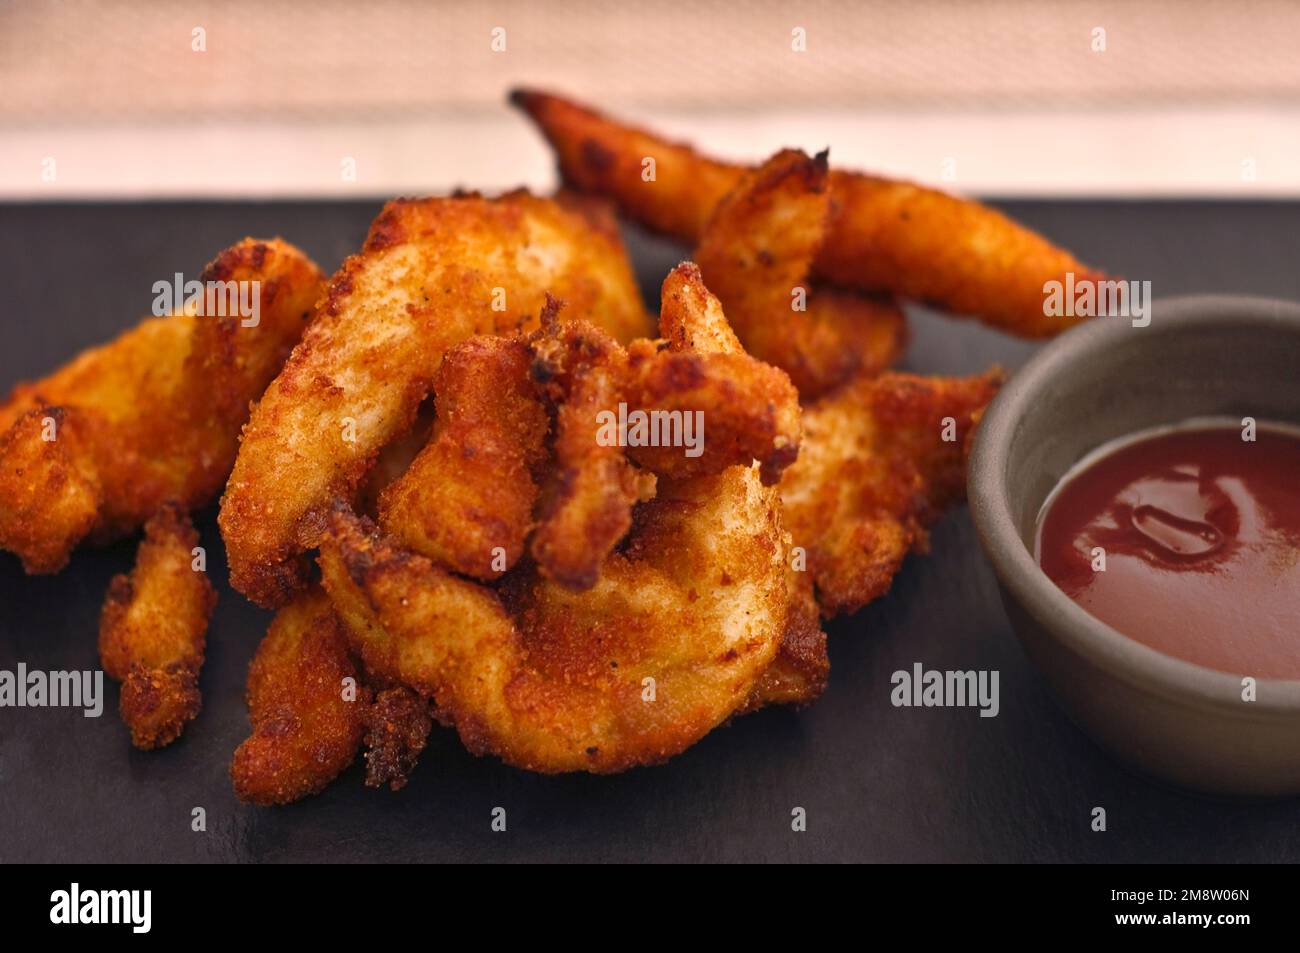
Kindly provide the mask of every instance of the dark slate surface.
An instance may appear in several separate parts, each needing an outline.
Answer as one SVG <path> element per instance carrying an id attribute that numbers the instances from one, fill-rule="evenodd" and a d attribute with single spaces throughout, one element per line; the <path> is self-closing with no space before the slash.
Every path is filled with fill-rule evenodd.
<path id="1" fill-rule="evenodd" d="M 956 511 L 936 527 L 932 557 L 911 559 L 886 598 L 830 628 L 833 674 L 827 695 L 807 711 L 767 710 L 718 731 L 667 765 L 610 778 L 533 776 L 465 753 L 452 733 L 437 728 L 410 787 L 396 795 L 364 789 L 356 767 L 318 797 L 283 810 L 259 810 L 236 803 L 226 774 L 229 756 L 248 729 L 242 695 L 246 666 L 269 618 L 227 587 L 213 511 L 199 521 L 221 597 L 210 630 L 203 713 L 174 747 L 150 755 L 135 752 L 116 716 L 117 688 L 107 688 L 107 711 L 97 720 L 73 710 L 0 709 L 0 861 L 465 861 L 580 860 L 593 861 L 1300 861 L 1300 803 L 1219 803 L 1168 791 L 1119 768 L 1066 720 L 1013 639 L 965 511 Z M 150 308 L 150 284 L 178 270 L 191 277 L 218 248 L 246 234 L 283 234 L 331 269 L 360 242 L 377 203 L 0 207 L 0 388 L 44 369 L 113 334 Z M 1008 211 L 1094 261 L 1129 277 L 1153 280 L 1156 293 L 1246 292 L 1300 299 L 1300 206 L 1290 204 L 1150 203 L 1094 204 L 1015 202 Z M 96 667 L 95 634 L 100 603 L 110 575 L 130 568 L 133 542 L 81 553 L 59 577 L 25 578 L 15 558 L 0 553 L 0 668 L 79 669 Z M 1015 368 L 1033 349 L 976 326 L 916 312 L 908 368 L 929 372 L 969 372 L 996 361 Z M 889 703 L 890 673 L 919 661 L 930 667 L 999 669 L 1002 713 L 988 720 L 967 709 L 894 709 Z M 643 280 L 652 293 L 680 250 L 634 234 L 633 248 Z M 1089 811 L 1100 804 L 1108 811 L 1109 831 L 1092 833 Z M 507 808 L 508 832 L 490 832 L 490 811 Z M 807 809 L 807 832 L 790 831 L 791 809 Z M 191 810 L 206 809 L 208 831 L 191 832 Z"/>

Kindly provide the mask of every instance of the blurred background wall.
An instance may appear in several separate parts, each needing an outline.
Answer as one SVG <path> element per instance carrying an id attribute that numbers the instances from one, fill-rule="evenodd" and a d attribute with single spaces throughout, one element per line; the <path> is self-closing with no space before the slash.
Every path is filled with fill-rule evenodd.
<path id="1" fill-rule="evenodd" d="M 832 148 L 832 161 L 987 195 L 1300 195 L 1300 4 L 1281 0 L 1154 0 L 1142 4 L 1112 0 L 940 0 L 684 2 L 452 2 L 301 0 L 121 0 L 117 2 L 7 0 L 0 13 L 0 198 L 183 196 L 380 196 L 470 185 L 486 189 L 551 182 L 550 158 L 526 123 L 505 106 L 506 91 L 520 83 L 552 88 L 738 157 L 757 158 L 783 145 Z"/>

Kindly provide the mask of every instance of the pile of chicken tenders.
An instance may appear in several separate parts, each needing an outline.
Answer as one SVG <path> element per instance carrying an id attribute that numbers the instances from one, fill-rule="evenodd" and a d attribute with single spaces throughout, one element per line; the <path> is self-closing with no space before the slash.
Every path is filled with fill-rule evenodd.
<path id="1" fill-rule="evenodd" d="M 554 197 L 462 195 L 388 202 L 359 250 L 328 280 L 305 254 L 281 239 L 245 239 L 216 256 L 200 280 L 256 283 L 260 319 L 253 325 L 190 305 L 148 320 L 37 381 L 18 385 L 0 405 L 0 541 L 32 574 L 60 571 L 75 548 L 144 531 L 134 570 L 111 581 L 98 633 L 103 670 L 121 682 L 121 715 L 140 749 L 171 744 L 200 710 L 199 676 L 215 597 L 190 514 L 217 501 L 232 588 L 276 613 L 251 663 L 247 688 L 251 733 L 232 756 L 235 793 L 253 804 L 283 804 L 320 791 L 364 753 L 367 785 L 403 786 L 436 722 L 455 730 L 468 749 L 535 772 L 611 772 L 667 760 L 730 718 L 772 704 L 809 704 L 825 689 L 829 668 L 821 619 L 852 612 L 885 593 L 907 554 L 927 548 L 927 526 L 962 497 L 969 440 L 1002 374 L 940 379 L 890 371 L 908 340 L 901 299 L 917 300 L 1025 337 L 1051 336 L 1073 320 L 1044 316 L 1044 282 L 1099 275 L 993 209 L 918 186 L 830 168 L 827 156 L 785 149 L 755 168 L 724 163 L 556 96 L 520 90 L 511 97 L 554 147 L 564 187 Z M 614 213 L 691 245 L 692 256 L 664 277 L 658 319 L 646 314 Z"/>

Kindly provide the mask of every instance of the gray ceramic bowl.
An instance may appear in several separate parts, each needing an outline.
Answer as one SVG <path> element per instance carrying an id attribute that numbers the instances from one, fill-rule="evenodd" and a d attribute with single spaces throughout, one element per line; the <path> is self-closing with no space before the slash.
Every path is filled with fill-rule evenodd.
<path id="1" fill-rule="evenodd" d="M 1300 305 L 1256 298 L 1207 296 L 1156 300 L 1149 327 L 1136 328 L 1125 318 L 1099 318 L 1071 330 L 1039 351 L 1009 382 L 989 408 L 976 434 L 968 485 L 972 518 L 999 581 L 1007 614 L 1028 655 L 1045 674 L 1071 716 L 1102 745 L 1139 770 L 1202 792 L 1231 795 L 1290 795 L 1300 793 L 1300 680 L 1257 680 L 1257 701 L 1244 702 L 1242 676 L 1223 673 L 1167 656 L 1122 635 L 1078 606 L 1041 571 L 1032 555 L 1036 520 L 1045 498 L 1072 465 L 1102 443 L 1137 431 L 1202 416 L 1233 416 L 1300 424 Z"/>

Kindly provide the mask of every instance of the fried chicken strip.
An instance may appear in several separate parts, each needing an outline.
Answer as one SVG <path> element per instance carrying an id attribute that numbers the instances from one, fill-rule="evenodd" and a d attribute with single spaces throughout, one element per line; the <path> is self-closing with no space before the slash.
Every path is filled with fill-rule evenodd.
<path id="1" fill-rule="evenodd" d="M 647 319 L 622 246 L 583 215 L 521 192 L 492 201 L 475 196 L 389 202 L 373 224 L 361 253 L 348 259 L 331 281 L 315 321 L 252 414 L 222 502 L 220 525 L 228 551 L 233 586 L 262 606 L 279 606 L 304 584 L 307 562 L 303 552 L 317 545 L 333 498 L 350 499 L 380 450 L 407 430 L 447 349 L 473 334 L 510 332 L 535 320 L 548 290 L 565 299 L 571 307 L 624 341 L 645 330 Z"/>
<path id="2" fill-rule="evenodd" d="M 796 547 L 803 547 L 823 616 L 852 612 L 886 592 L 907 553 L 927 548 L 927 527 L 948 506 L 963 499 L 966 454 L 970 433 L 1003 380 L 1000 371 L 964 378 L 929 378 L 897 373 L 857 378 L 841 389 L 804 407 L 804 438 L 799 459 L 784 474 L 780 487 L 786 522 Z"/>
<path id="3" fill-rule="evenodd" d="M 415 458 L 408 470 L 380 494 L 380 524 L 407 548 L 429 557 L 444 568 L 485 581 L 497 579 L 522 556 L 539 491 L 532 472 L 545 456 L 549 416 L 528 380 L 532 354 L 523 340 L 515 337 L 474 337 L 447 352 L 434 378 L 436 420 L 431 440 Z"/>
<path id="4" fill-rule="evenodd" d="M 249 671 L 247 696 L 253 732 L 236 750 L 230 770 L 235 792 L 241 800 L 261 805 L 284 804 L 318 792 L 353 762 L 363 740 L 370 701 L 349 654 L 347 630 L 321 589 L 314 587 L 305 591 L 277 613 L 256 653 Z"/>
<path id="5" fill-rule="evenodd" d="M 27 574 L 54 573 L 65 565 L 73 548 L 96 527 L 104 495 L 99 469 L 86 465 L 103 441 L 96 439 L 97 420 L 74 407 L 35 407 L 21 414 L 0 437 L 0 546 L 19 555 Z"/>
<path id="6" fill-rule="evenodd" d="M 752 172 L 747 172 L 715 208 L 694 254 L 709 289 L 716 295 L 747 352 L 786 371 L 805 401 L 823 394 L 858 373 L 875 374 L 891 365 L 901 354 L 906 342 L 906 322 L 893 299 L 881 299 L 813 284 L 812 264 L 826 237 L 830 208 L 826 154 L 812 158 L 796 150 L 784 150 Z"/>
<path id="7" fill-rule="evenodd" d="M 1054 335 L 1080 319 L 1044 316 L 1044 284 L 1073 272 L 1076 283 L 1104 278 L 1040 236 L 987 206 L 916 185 L 867 174 L 833 171 L 829 173 L 829 228 L 814 261 L 814 276 L 831 283 L 870 292 L 886 292 L 931 304 L 961 315 L 973 315 L 998 328 L 1027 338 Z M 516 89 L 510 99 L 533 119 L 556 153 L 561 173 L 569 187 L 612 198 L 627 215 L 654 229 L 695 244 L 724 197 L 741 183 L 745 166 L 708 159 L 689 146 L 616 121 L 576 103 L 538 91 Z M 642 177 L 646 158 L 654 159 L 654 179 Z"/>
<path id="8" fill-rule="evenodd" d="M 698 387 L 698 371 L 713 380 L 730 381 L 732 386 L 711 396 L 701 391 L 694 397 L 708 402 L 709 434 L 704 457 L 711 458 L 706 469 L 691 468 L 690 473 L 717 473 L 724 466 L 758 460 L 764 485 L 774 483 L 797 456 L 802 431 L 797 396 L 787 374 L 746 353 L 730 323 L 718 298 L 709 291 L 697 266 L 687 261 L 672 270 L 661 287 L 660 331 L 670 353 L 645 362 L 634 393 L 645 406 L 656 407 L 675 389 L 686 393 Z M 663 373 L 663 367 L 691 367 L 693 371 Z M 690 474 L 665 469 L 657 471 L 677 476 Z"/>
<path id="9" fill-rule="evenodd" d="M 99 641 L 101 662 L 107 675 L 123 683 L 119 711 L 136 747 L 147 750 L 168 745 L 180 735 L 186 723 L 197 715 L 201 703 L 197 677 L 203 661 L 207 625 L 216 601 L 216 592 L 204 571 L 193 568 L 193 550 L 200 540 L 186 512 L 176 502 L 166 503 L 147 523 L 132 574 L 119 574 L 112 579 L 101 615 Z"/>
<path id="10" fill-rule="evenodd" d="M 544 576 L 577 591 L 594 586 L 602 561 L 631 527 L 633 505 L 653 497 L 656 487 L 655 475 L 635 468 L 618 442 L 600 439 L 601 415 L 615 411 L 622 399 L 627 371 L 627 353 L 608 335 L 586 322 L 557 322 L 557 309 L 551 308 L 543 315 L 544 325 L 529 343 L 533 357 L 531 376 L 553 403 L 558 403 L 554 449 L 555 466 L 540 505 L 538 527 L 531 540 L 530 549 Z"/>
<path id="11" fill-rule="evenodd" d="M 788 376 L 778 368 L 760 362 L 744 353 L 677 353 L 657 349 L 652 342 L 640 341 L 629 347 L 628 383 L 624 393 L 627 407 L 645 410 L 653 423 L 657 415 L 668 415 L 669 420 L 694 414 L 699 422 L 698 445 L 687 454 L 676 444 L 629 446 L 628 455 L 639 465 L 666 477 L 685 478 L 716 473 L 728 466 L 745 465 L 758 459 L 763 482 L 774 484 L 799 453 L 800 425 L 796 392 Z"/>
<path id="12" fill-rule="evenodd" d="M 29 573 L 56 572 L 83 537 L 98 542 L 127 534 L 142 525 L 168 499 L 190 511 L 212 501 L 230 471 L 249 404 L 276 373 L 301 333 L 321 288 L 322 274 L 303 253 L 283 241 L 246 239 L 221 253 L 200 275 L 203 282 L 258 282 L 259 324 L 245 328 L 238 316 L 222 317 L 184 313 L 148 319 L 106 345 L 89 350 L 41 380 L 16 386 L 0 407 L 0 547 L 18 553 Z"/>
<path id="13" fill-rule="evenodd" d="M 408 686 L 434 701 L 440 718 L 455 726 L 467 747 L 530 770 L 611 772 L 664 760 L 686 747 L 750 702 L 789 629 L 788 535 L 783 531 L 777 487 L 763 484 L 756 459 L 772 459 L 771 445 L 747 452 L 748 464 L 726 465 L 734 446 L 725 438 L 714 459 L 721 471 L 688 477 L 662 476 L 657 496 L 634 509 L 631 530 L 618 549 L 603 556 L 593 586 L 577 592 L 521 563 L 495 590 L 453 575 L 423 556 L 410 552 L 341 503 L 335 508 L 319 557 L 323 584 L 344 619 L 367 672 Z M 701 357 L 733 357 L 740 346 L 692 266 L 680 266 L 665 284 L 662 329 L 673 357 L 698 345 Z M 797 395 L 782 374 L 786 387 L 773 395 L 783 406 L 761 409 L 765 419 L 797 420 Z M 773 443 L 778 433 L 797 447 L 798 432 L 758 428 Z M 590 340 L 590 328 L 567 337 L 553 327 L 555 341 Z"/>
<path id="14" fill-rule="evenodd" d="M 732 466 L 747 466 L 757 458 L 764 483 L 774 483 L 797 455 L 800 429 L 797 396 L 786 374 L 745 354 L 693 263 L 684 263 L 669 273 L 662 287 L 661 341 L 636 340 L 624 351 L 607 335 L 584 322 L 559 322 L 553 314 L 531 342 L 536 355 L 532 374 L 557 404 L 556 478 L 545 502 L 531 550 L 544 576 L 574 590 L 590 589 L 606 556 L 630 528 L 633 504 L 651 499 L 657 477 L 685 478 L 717 474 Z M 688 346 L 685 327 L 696 329 Z M 640 414 L 641 433 L 631 418 Z"/>
<path id="15" fill-rule="evenodd" d="M 745 704 L 780 645 L 787 610 L 782 535 L 773 488 L 762 488 L 755 471 L 734 468 L 719 476 L 698 478 L 645 505 L 645 523 L 629 537 L 629 555 L 611 554 L 593 588 L 578 594 L 522 568 L 506 580 L 506 595 L 447 573 L 425 558 L 402 551 L 350 514 L 338 512 L 319 553 L 324 583 L 353 632 L 366 669 L 407 684 L 435 700 L 440 717 L 452 723 L 471 752 L 496 755 L 518 767 L 548 773 L 580 770 L 605 773 L 662 761 L 686 748 Z"/>

